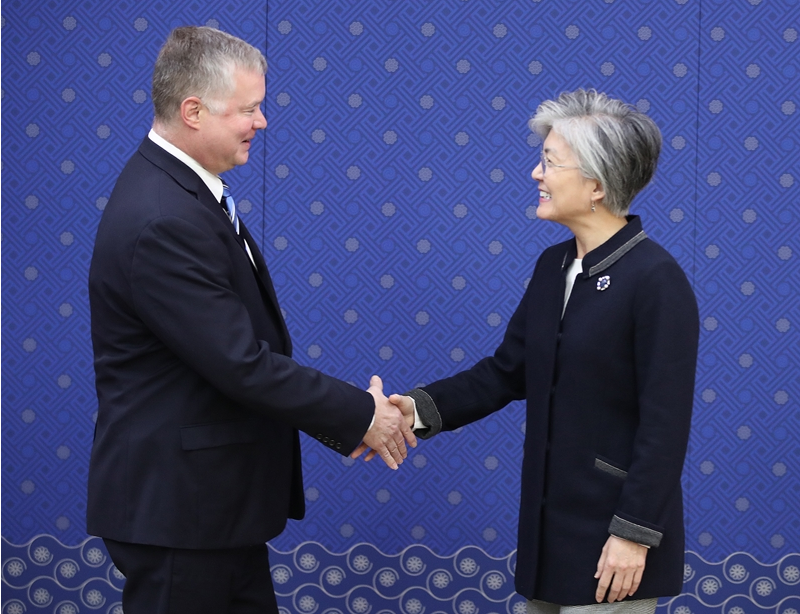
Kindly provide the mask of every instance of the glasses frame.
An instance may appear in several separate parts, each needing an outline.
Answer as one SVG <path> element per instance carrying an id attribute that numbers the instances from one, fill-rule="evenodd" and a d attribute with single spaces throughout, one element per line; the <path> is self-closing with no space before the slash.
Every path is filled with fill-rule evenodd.
<path id="1" fill-rule="evenodd" d="M 580 170 L 580 167 L 577 166 L 561 165 L 546 161 L 546 154 L 543 149 L 540 153 L 540 164 L 542 168 L 542 174 L 545 175 L 548 167 L 565 169 L 574 170 Z"/>

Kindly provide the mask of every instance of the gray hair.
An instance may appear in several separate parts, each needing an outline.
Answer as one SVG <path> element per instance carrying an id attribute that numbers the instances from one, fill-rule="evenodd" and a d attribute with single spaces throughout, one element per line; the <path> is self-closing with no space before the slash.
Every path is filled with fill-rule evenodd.
<path id="1" fill-rule="evenodd" d="M 592 89 L 588 90 L 579 89 L 573 92 L 562 93 L 557 99 L 542 102 L 528 126 L 544 139 L 552 129 L 565 140 L 577 157 L 581 172 L 585 177 L 599 181 L 606 193 L 602 204 L 614 215 L 621 217 L 627 214 L 633 199 L 650 181 L 655 172 L 662 143 L 661 133 L 653 120 L 630 105 Z"/>
<path id="2" fill-rule="evenodd" d="M 266 59 L 260 51 L 243 40 L 210 27 L 189 27 L 177 27 L 170 34 L 160 51 L 154 67 L 152 86 L 152 97 L 156 119 L 168 123 L 176 116 L 183 101 L 190 96 L 199 97 L 212 113 L 219 113 L 223 111 L 222 102 L 235 90 L 234 71 L 238 69 L 265 74 L 267 67 Z"/>

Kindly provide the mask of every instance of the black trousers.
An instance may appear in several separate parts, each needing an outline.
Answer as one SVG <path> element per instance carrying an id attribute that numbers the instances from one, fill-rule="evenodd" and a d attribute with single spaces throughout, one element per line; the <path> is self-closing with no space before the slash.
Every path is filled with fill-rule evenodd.
<path id="1" fill-rule="evenodd" d="M 217 550 L 187 550 L 118 542 L 104 538 L 106 547 L 114 564 L 126 578 L 122 603 L 125 614 L 279 614 L 271 577 L 267 546 L 263 544 L 249 547 Z"/>

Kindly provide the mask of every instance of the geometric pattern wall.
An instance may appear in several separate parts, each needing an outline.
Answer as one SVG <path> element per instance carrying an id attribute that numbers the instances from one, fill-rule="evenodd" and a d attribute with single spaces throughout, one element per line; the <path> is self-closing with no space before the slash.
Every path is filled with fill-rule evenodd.
<path id="1" fill-rule="evenodd" d="M 205 23 L 238 35 L 264 50 L 270 64 L 265 105 L 269 128 L 254 143 L 249 164 L 225 175 L 236 192 L 240 213 L 265 253 L 300 362 L 366 387 L 370 374 L 380 373 L 388 391 L 400 391 L 462 370 L 495 349 L 543 248 L 568 236 L 562 228 L 535 218 L 536 187 L 530 177 L 541 144 L 525 123 L 541 101 L 577 87 L 593 87 L 628 101 L 655 118 L 665 139 L 658 175 L 633 205 L 648 234 L 674 254 L 691 280 L 701 309 L 701 336 L 693 429 L 684 476 L 688 551 L 685 595 L 661 605 L 677 614 L 746 611 L 755 605 L 780 614 L 800 611 L 800 374 L 800 109 L 800 1 L 796 0 L 587 0 L 450 0 L 439 2 L 368 0 L 161 3 L 150 0 L 135 3 L 5 2 L 2 13 L 2 414 L 3 612 L 114 610 L 119 584 L 99 542 L 85 535 L 85 483 L 96 409 L 85 284 L 96 227 L 119 170 L 146 134 L 152 118 L 150 79 L 153 61 L 170 28 Z M 398 472 L 334 455 L 309 438 L 303 440 L 307 517 L 272 542 L 273 577 L 286 611 L 472 611 L 520 611 L 512 586 L 524 411 L 514 404 L 474 425 L 421 442 Z"/>

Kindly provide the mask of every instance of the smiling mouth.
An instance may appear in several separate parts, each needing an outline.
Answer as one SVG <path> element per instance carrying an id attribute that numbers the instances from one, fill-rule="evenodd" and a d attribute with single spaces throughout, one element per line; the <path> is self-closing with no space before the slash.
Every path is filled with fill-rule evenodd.
<path id="1" fill-rule="evenodd" d="M 548 192 L 541 190 L 539 192 L 539 199 L 542 200 L 551 200 L 551 194 Z"/>

